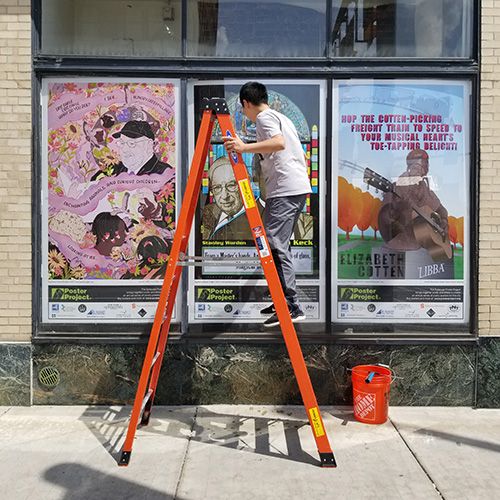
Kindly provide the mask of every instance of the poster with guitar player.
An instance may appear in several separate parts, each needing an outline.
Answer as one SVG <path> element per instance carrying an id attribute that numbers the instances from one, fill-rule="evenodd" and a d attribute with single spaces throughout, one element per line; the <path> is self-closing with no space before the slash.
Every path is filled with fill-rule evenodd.
<path id="1" fill-rule="evenodd" d="M 179 112 L 179 81 L 142 79 L 138 80 L 118 79 L 50 78 L 43 81 L 42 96 L 42 299 L 43 321 L 50 323 L 115 323 L 152 322 L 169 256 L 176 218 Z"/>
<path id="2" fill-rule="evenodd" d="M 332 318 L 335 322 L 375 323 L 464 323 L 468 321 L 469 204 L 469 111 L 470 87 L 468 82 L 433 80 L 357 81 L 338 81 L 335 86 L 333 151 L 336 170 L 333 177 L 337 182 L 332 209 L 333 225 L 333 242 L 332 274 L 334 279 Z"/>
<path id="3" fill-rule="evenodd" d="M 259 312 L 270 304 L 271 298 L 260 265 L 241 196 L 223 143 L 221 129 L 215 124 L 205 165 L 201 191 L 190 243 L 194 255 L 202 257 L 202 265 L 190 269 L 189 304 L 189 319 L 191 323 L 260 323 L 267 318 Z M 321 105 L 325 94 L 325 82 L 309 81 L 263 80 L 268 90 L 270 107 L 291 119 L 297 130 L 305 154 L 312 191 L 308 197 L 303 211 L 299 216 L 290 241 L 290 248 L 296 271 L 298 294 L 308 322 L 324 322 L 324 273 L 322 267 L 325 249 L 322 212 L 324 207 L 322 168 L 324 155 L 324 110 Z M 219 97 L 225 98 L 238 136 L 246 142 L 256 142 L 256 125 L 244 116 L 239 99 L 239 88 L 247 81 L 196 81 L 192 86 L 190 110 L 191 152 L 193 151 L 200 124 L 204 98 Z M 258 155 L 244 153 L 243 157 L 259 211 L 262 217 L 266 202 L 265 184 Z"/>

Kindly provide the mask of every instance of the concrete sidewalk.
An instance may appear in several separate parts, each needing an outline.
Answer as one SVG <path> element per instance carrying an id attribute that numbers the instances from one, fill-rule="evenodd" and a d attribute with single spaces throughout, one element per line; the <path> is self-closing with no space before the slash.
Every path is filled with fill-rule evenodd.
<path id="1" fill-rule="evenodd" d="M 150 425 L 138 430 L 129 467 L 118 467 L 117 463 L 130 411 L 130 407 L 0 407 L 0 497 L 5 500 L 44 499 L 176 499 L 180 500 L 225 499 L 434 499 L 490 499 L 500 495 L 500 410 L 475 410 L 468 408 L 390 407 L 390 420 L 382 425 L 372 426 L 353 421 L 351 408 L 321 407 L 326 427 L 338 465 L 336 469 L 320 467 L 313 437 L 303 407 L 239 406 L 214 405 L 199 407 L 154 407 Z"/>

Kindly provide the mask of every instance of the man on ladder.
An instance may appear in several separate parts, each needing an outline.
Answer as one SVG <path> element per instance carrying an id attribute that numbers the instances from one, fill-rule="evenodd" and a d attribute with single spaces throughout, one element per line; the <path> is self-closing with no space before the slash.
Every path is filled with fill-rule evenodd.
<path id="1" fill-rule="evenodd" d="M 304 207 L 307 195 L 311 190 L 304 153 L 295 126 L 289 118 L 269 107 L 267 89 L 263 84 L 256 82 L 248 82 L 241 87 L 239 95 L 244 115 L 256 125 L 257 142 L 247 144 L 237 137 L 223 137 L 228 152 L 241 153 L 245 152 L 259 155 L 261 164 L 261 173 L 264 177 L 266 189 L 266 203 L 264 211 L 264 225 L 274 261 L 293 322 L 305 320 L 305 315 L 300 305 L 296 289 L 295 275 L 290 248 L 290 239 L 297 220 Z M 260 311 L 263 315 L 272 314 L 264 322 L 264 327 L 272 327 L 280 325 L 273 303 Z"/>

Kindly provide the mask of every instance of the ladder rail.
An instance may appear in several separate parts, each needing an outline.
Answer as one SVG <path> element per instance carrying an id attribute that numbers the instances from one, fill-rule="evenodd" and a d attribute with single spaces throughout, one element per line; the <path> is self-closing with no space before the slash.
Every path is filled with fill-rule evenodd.
<path id="1" fill-rule="evenodd" d="M 253 192 L 249 183 L 247 169 L 240 154 L 233 153 L 228 155 L 236 178 L 254 241 L 268 285 L 294 372 L 318 449 L 321 458 L 329 456 L 334 464 L 333 455 L 305 362 L 298 338 L 290 315 L 285 297 L 274 262 L 262 219 L 259 212 Z M 235 134 L 229 114 L 217 114 L 218 119 L 223 135 L 234 138 Z"/>
<path id="2" fill-rule="evenodd" d="M 152 407 L 156 393 L 157 385 L 164 355 L 168 336 L 170 329 L 171 319 L 173 311 L 173 306 L 176 300 L 171 300 L 167 302 L 167 308 L 165 314 L 165 319 L 162 324 L 157 345 L 157 361 L 151 368 L 152 370 L 147 390 L 152 392 L 151 396 L 141 411 L 141 424 L 148 425 Z M 180 283 L 181 268 L 177 268 L 173 281 L 171 291 L 174 297 L 176 298 L 179 281 Z"/>
<path id="3" fill-rule="evenodd" d="M 161 366 L 172 313 L 181 272 L 178 268 L 179 257 L 186 250 L 198 195 L 198 187 L 200 186 L 203 173 L 203 164 L 207 154 L 214 123 L 213 112 L 205 111 L 201 120 L 199 139 L 196 144 L 195 150 L 186 188 L 183 199 L 188 202 L 182 203 L 181 209 L 161 291 L 148 344 L 125 441 L 122 450 L 122 455 L 118 465 L 128 465 L 132 449 L 133 441 L 137 428 L 138 421 L 140 417 L 147 386 L 151 386 L 152 376 Z M 159 358 L 151 374 L 151 363 L 159 347 L 163 347 Z M 159 345 L 161 325 L 165 325 L 164 333 L 163 346 Z M 167 318 L 164 314 L 167 308 L 168 303 Z M 158 374 L 153 382 L 157 383 Z M 152 388 L 154 394 L 157 387 Z M 149 397 L 151 404 L 153 398 Z"/>
<path id="4" fill-rule="evenodd" d="M 171 251 L 172 265 L 176 266 L 170 290 L 173 300 L 168 301 L 158 341 L 158 349 L 160 354 L 158 362 L 153 368 L 148 387 L 152 389 L 152 394 L 144 409 L 141 421 L 144 426 L 148 424 L 155 396 L 170 327 L 174 304 L 182 271 L 182 263 L 181 259 L 186 253 L 195 212 L 197 206 L 199 190 L 203 174 L 203 164 L 207 155 L 214 124 L 213 114 L 209 111 L 205 111 L 202 117 L 199 136 L 209 139 L 202 142 L 199 148 L 195 146 L 195 151 L 184 196 L 188 203 L 183 202 L 177 228 L 181 235 L 177 242 L 174 235 L 174 242 L 179 244 L 174 248 L 174 244 Z M 168 282 L 167 275 L 164 280 Z"/>

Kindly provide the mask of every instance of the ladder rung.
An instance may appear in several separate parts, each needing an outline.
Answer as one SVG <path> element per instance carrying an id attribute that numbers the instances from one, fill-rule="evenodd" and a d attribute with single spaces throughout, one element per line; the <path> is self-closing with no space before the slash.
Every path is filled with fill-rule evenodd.
<path id="1" fill-rule="evenodd" d="M 152 368 L 160 356 L 161 354 L 158 350 L 155 355 L 151 363 L 151 368 Z"/>
<path id="2" fill-rule="evenodd" d="M 198 261 L 203 262 L 207 260 L 216 261 L 216 262 L 233 261 L 234 259 L 229 258 L 215 257 L 193 256 L 184 255 L 179 258 L 179 261 Z M 261 261 L 256 257 L 240 257 L 235 260 L 252 263 Z"/>
<path id="3" fill-rule="evenodd" d="M 207 259 L 211 260 L 215 260 L 219 262 L 231 260 L 232 259 L 226 259 L 218 257 L 211 258 L 202 256 L 192 256 L 184 255 L 179 258 L 180 261 L 192 260 L 197 261 L 203 261 Z M 238 260 L 250 262 L 254 262 L 261 261 L 256 257 L 241 257 L 236 260 Z"/>
<path id="4" fill-rule="evenodd" d="M 240 257 L 236 259 L 212 257 L 196 256 L 192 256 L 181 254 L 178 261 L 178 266 L 191 266 L 214 265 L 224 266 L 245 265 L 254 265 L 261 266 L 261 260 L 257 257 Z"/>
<path id="5" fill-rule="evenodd" d="M 207 259 L 202 261 L 179 261 L 177 265 L 180 266 L 196 266 L 215 265 L 223 267 L 229 266 L 233 267 L 236 265 L 248 265 L 260 266 L 260 259 L 244 260 L 212 260 Z"/>
<path id="6" fill-rule="evenodd" d="M 260 267 L 261 263 L 260 259 L 256 257 L 240 257 L 236 259 L 211 257 L 195 256 L 182 255 L 178 262 L 178 266 L 199 266 L 208 265 L 229 266 L 233 267 L 236 265 L 254 265 Z"/>
<path id="7" fill-rule="evenodd" d="M 151 397 L 153 393 L 153 389 L 149 389 L 147 393 L 142 402 L 141 409 L 140 408 L 140 413 L 141 415 L 148 401 Z"/>

